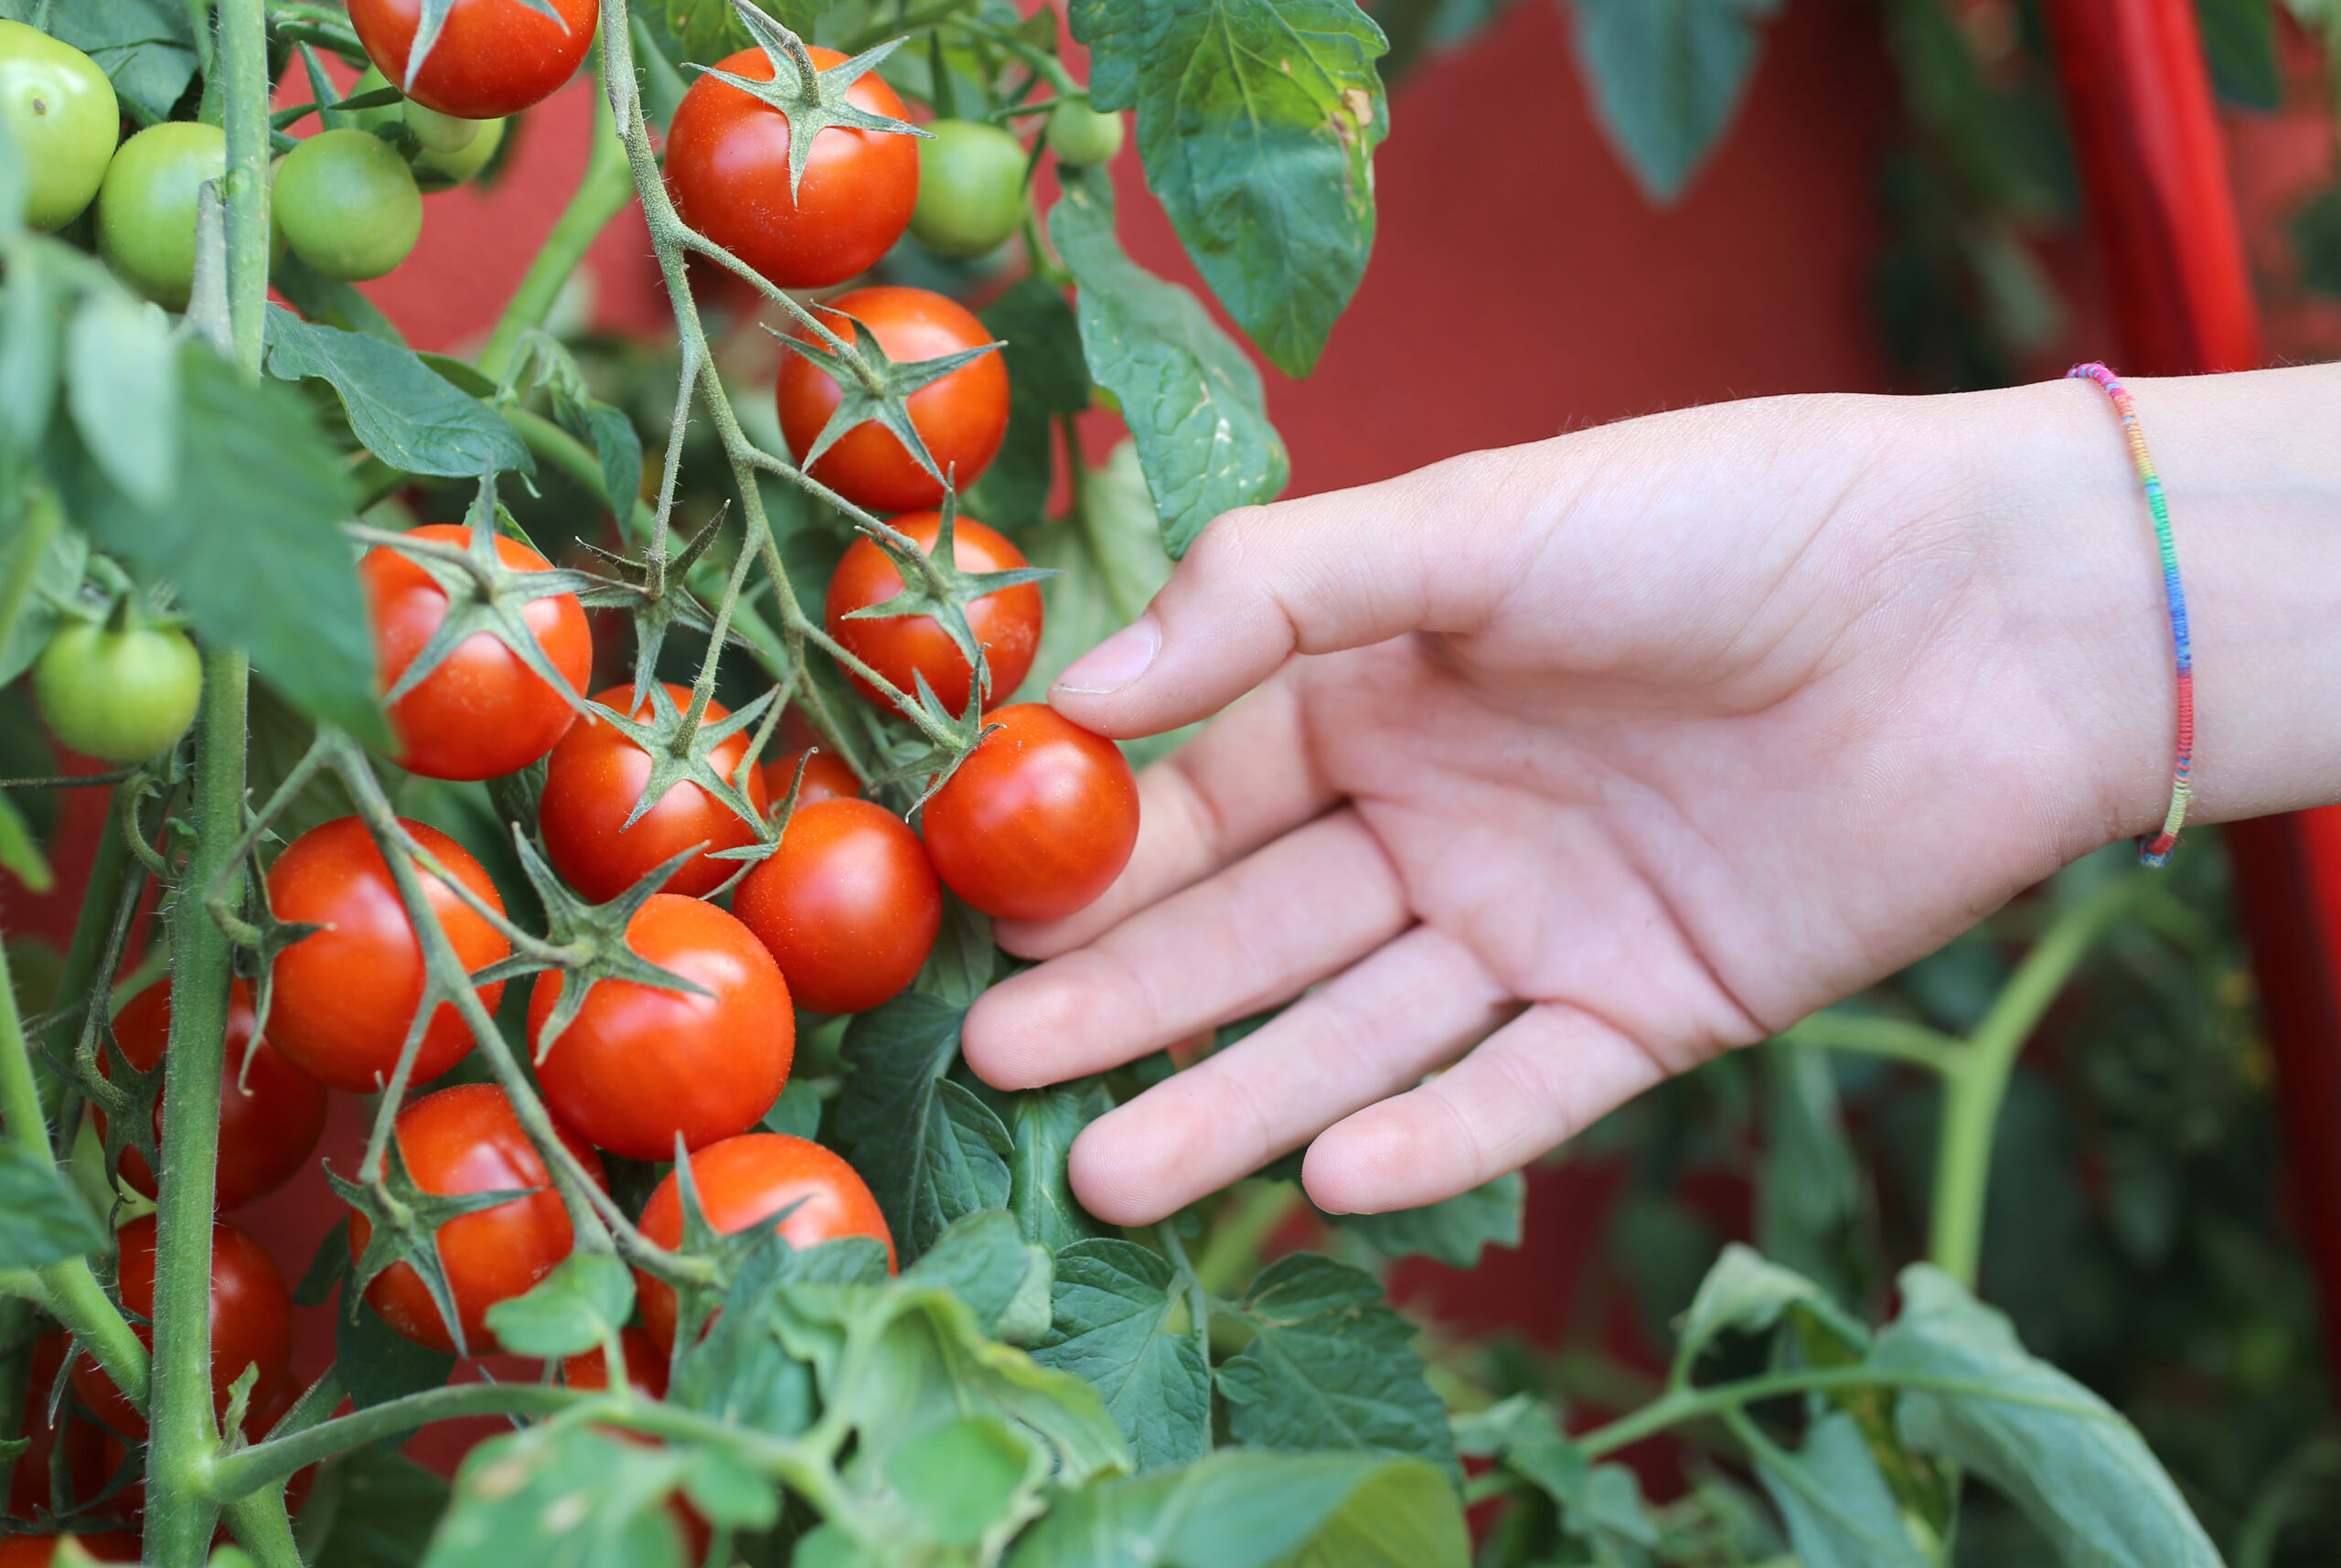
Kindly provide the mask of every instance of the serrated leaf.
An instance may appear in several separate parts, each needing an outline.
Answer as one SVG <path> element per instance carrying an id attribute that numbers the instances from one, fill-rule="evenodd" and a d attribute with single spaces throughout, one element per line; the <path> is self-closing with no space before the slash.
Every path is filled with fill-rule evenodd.
<path id="1" fill-rule="evenodd" d="M 977 314 L 989 336 L 1007 344 L 999 352 L 1010 379 L 1010 417 L 999 454 L 964 497 L 966 513 L 1002 528 L 1021 528 L 1040 523 L 1050 494 L 1056 420 L 1082 412 L 1088 406 L 1090 390 L 1078 324 L 1062 290 L 1045 280 L 1027 274 Z"/>
<path id="2" fill-rule="evenodd" d="M 266 321 L 269 373 L 285 380 L 320 377 L 335 388 L 358 442 L 386 464 L 401 472 L 447 477 L 476 477 L 500 471 L 533 472 L 533 460 L 504 419 L 486 404 L 456 389 L 404 347 L 363 335 L 301 321 L 288 311 L 272 305 Z"/>
<path id="3" fill-rule="evenodd" d="M 1734 1242 L 1726 1246 L 1699 1285 L 1678 1334 L 1678 1359 L 1686 1364 L 1726 1330 L 1754 1333 L 1769 1329 L 1790 1307 L 1801 1307 L 1818 1315 L 1856 1346 L 1867 1339 L 1861 1328 L 1837 1309 L 1817 1285 L 1792 1271 L 1772 1263 L 1747 1245 Z"/>
<path id="4" fill-rule="evenodd" d="M 1012 1215 L 1003 1210 L 988 1210 L 968 1215 L 952 1223 L 906 1272 L 905 1277 L 946 1287 L 967 1305 L 982 1332 L 998 1338 L 997 1324 L 1015 1303 L 1031 1271 L 1031 1262 Z"/>
<path id="5" fill-rule="evenodd" d="M 1050 234 L 1079 287 L 1076 314 L 1091 378 L 1116 395 L 1160 517 L 1164 547 L 1173 559 L 1181 557 L 1207 523 L 1227 509 L 1273 499 L 1289 478 L 1288 454 L 1267 415 L 1259 373 L 1189 291 L 1144 272 L 1127 257 L 1115 236 L 1112 187 L 1106 174 L 1064 167 L 1059 174 L 1064 197 L 1050 213 Z"/>
<path id="6" fill-rule="evenodd" d="M 51 35 L 88 53 L 107 75 L 125 110 L 141 124 L 150 124 L 166 118 L 192 80 L 198 60 L 188 8 L 171 0 L 53 0 L 46 27 Z"/>
<path id="7" fill-rule="evenodd" d="M 1203 1351 L 1183 1321 L 1177 1271 L 1160 1255 L 1130 1241 L 1104 1238 L 1076 1242 L 1057 1253 L 1051 1332 L 1033 1354 L 1037 1362 L 1080 1377 L 1096 1389 L 1122 1431 L 1142 1472 L 1195 1460 L 1211 1447 L 1211 1379 Z"/>
<path id="8" fill-rule="evenodd" d="M 1421 1208 L 1377 1214 L 1334 1216 L 1341 1229 L 1387 1258 L 1423 1254 L 1453 1268 L 1475 1268 L 1485 1246 L 1516 1248 L 1521 1243 L 1525 1190 L 1525 1178 L 1514 1171 L 1448 1200 Z"/>
<path id="9" fill-rule="evenodd" d="M 635 1291 L 631 1271 L 610 1253 L 578 1251 L 571 1254 L 524 1294 L 495 1304 L 486 1312 L 486 1324 L 505 1352 L 551 1360 L 580 1353 L 602 1344 L 605 1335 L 614 1335 L 626 1321 L 634 1307 Z"/>
<path id="10" fill-rule="evenodd" d="M 1350 0 L 1071 0 L 1067 13 L 1074 38 L 1089 47 L 1091 101 L 1101 110 L 1136 109 L 1138 143 L 1149 182 L 1198 269 L 1233 317 L 1281 370 L 1301 377 L 1312 370 L 1331 327 L 1354 293 L 1372 248 L 1376 225 L 1371 155 L 1388 129 L 1387 107 L 1374 63 L 1387 48 L 1380 29 Z"/>
<path id="11" fill-rule="evenodd" d="M 1758 1453 L 1758 1474 L 1783 1520 L 1802 1568 L 1927 1568 L 1930 1559 L 1919 1550 L 1903 1523 L 1901 1512 L 1854 1418 L 1839 1411 L 1812 1424 L 1800 1454 Z"/>
<path id="12" fill-rule="evenodd" d="M 1082 1092 L 1062 1087 L 1014 1093 L 1008 1120 L 1012 1141 L 1010 1207 L 1023 1239 L 1053 1253 L 1076 1241 L 1102 1234 L 1103 1228 L 1081 1206 L 1071 1191 L 1065 1162 L 1074 1139 L 1087 1124 L 1113 1107 L 1111 1099 L 1100 1084 L 1093 1083 Z"/>
<path id="13" fill-rule="evenodd" d="M 75 1186 L 59 1169 L 13 1140 L 0 1144 L 0 1269 L 28 1269 L 106 1248 L 110 1235 Z"/>
<path id="14" fill-rule="evenodd" d="M 1237 1440 L 1257 1447 L 1295 1449 L 1365 1448 L 1410 1455 L 1438 1465 L 1460 1480 L 1444 1403 L 1428 1383 L 1424 1364 L 1411 1344 L 1416 1328 L 1384 1302 L 1382 1285 L 1369 1274 L 1321 1256 L 1299 1253 L 1279 1260 L 1262 1273 L 1235 1309 L 1256 1331 L 1252 1343 L 1220 1365 L 1215 1381 L 1231 1406 L 1228 1427 Z"/>
<path id="15" fill-rule="evenodd" d="M 1656 1544 L 1659 1533 L 1646 1509 L 1635 1473 L 1620 1464 L 1591 1464 L 1574 1442 L 1562 1433 L 1550 1405 L 1526 1395 L 1513 1395 L 1489 1408 L 1455 1419 L 1458 1445 L 1464 1454 L 1495 1458 L 1542 1490 L 1555 1506 L 1564 1532 L 1595 1545 L 1597 1562 L 1633 1561 L 1627 1550 Z"/>
<path id="16" fill-rule="evenodd" d="M 1756 1180 L 1756 1241 L 1763 1254 L 1814 1281 L 1833 1299 L 1853 1299 L 1853 1281 L 1843 1259 L 1849 1255 L 1847 1236 L 1862 1203 L 1862 1179 L 1857 1156 L 1844 1125 L 1830 1054 L 1822 1048 L 1773 1041 L 1758 1049 L 1765 1093 L 1764 1136 Z"/>
<path id="17" fill-rule="evenodd" d="M 1005 1208 L 1012 1190 L 1008 1160 L 1013 1143 L 998 1116 L 968 1090 L 943 1077 L 957 1056 L 959 1030 L 967 1006 L 914 989 L 854 1019 L 846 1034 L 842 1051 L 852 1071 L 836 1104 L 833 1125 L 850 1157 L 870 1183 L 905 1262 L 924 1253 L 953 1221 L 982 1210 Z"/>
<path id="18" fill-rule="evenodd" d="M 1752 76 L 1761 42 L 1756 24 L 1777 11 L 1780 0 L 1573 0 L 1577 63 L 1605 135 L 1649 197 L 1670 203 L 1718 142 Z"/>
<path id="19" fill-rule="evenodd" d="M 481 1444 L 467 1456 L 457 1475 L 452 1501 L 423 1560 L 426 1568 L 509 1568 L 516 1563 L 561 1563 L 566 1568 L 681 1568 L 681 1541 L 665 1500 L 689 1471 L 683 1451 L 648 1447 L 587 1426 L 536 1426 Z"/>
<path id="20" fill-rule="evenodd" d="M 71 319 L 66 336 L 67 401 L 84 444 L 112 481 L 141 507 L 156 507 L 167 502 L 177 469 L 179 437 L 178 377 L 169 322 L 159 307 L 114 289 L 91 290 Z"/>

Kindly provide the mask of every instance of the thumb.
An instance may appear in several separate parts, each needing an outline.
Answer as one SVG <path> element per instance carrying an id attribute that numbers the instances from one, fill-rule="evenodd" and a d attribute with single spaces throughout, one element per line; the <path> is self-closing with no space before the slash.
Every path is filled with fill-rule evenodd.
<path id="1" fill-rule="evenodd" d="M 1074 721 L 1106 735 L 1131 737 L 1161 732 L 1213 714 L 1268 677 L 1296 651 L 1315 654 L 1363 646 L 1414 631 L 1465 633 L 1483 624 L 1518 575 L 1528 491 L 1515 451 L 1466 454 L 1386 482 L 1224 514 L 1207 527 L 1144 614 L 1075 661 L 1053 684 L 1049 701 Z"/>

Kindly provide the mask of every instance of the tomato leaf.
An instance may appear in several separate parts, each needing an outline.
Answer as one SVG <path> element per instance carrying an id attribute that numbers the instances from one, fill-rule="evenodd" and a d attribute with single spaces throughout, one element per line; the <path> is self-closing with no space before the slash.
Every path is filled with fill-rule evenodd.
<path id="1" fill-rule="evenodd" d="M 749 34 L 728 0 L 667 0 L 664 11 L 664 29 L 680 48 L 682 62 L 710 66 L 750 45 Z M 789 21 L 785 5 L 775 8 L 785 23 Z"/>
<path id="2" fill-rule="evenodd" d="M 1184 1320 L 1181 1275 L 1161 1254 L 1117 1237 L 1078 1241 L 1057 1253 L 1051 1332 L 1033 1354 L 1039 1363 L 1079 1377 L 1095 1388 L 1127 1438 L 1141 1471 L 1162 1469 L 1198 1458 L 1211 1447 L 1211 1377 L 1204 1352 Z"/>
<path id="3" fill-rule="evenodd" d="M 411 1460 L 365 1448 L 330 1463 L 321 1470 L 312 1494 L 321 1506 L 304 1509 L 295 1525 L 305 1561 L 316 1568 L 414 1568 L 421 1561 L 434 1526 L 444 1511 L 452 1491 L 447 1480 Z M 323 1528 L 323 1541 L 312 1540 L 311 1531 Z"/>
<path id="4" fill-rule="evenodd" d="M 1158 511 L 1165 548 L 1173 559 L 1181 556 L 1205 525 L 1224 510 L 1273 498 L 1289 479 L 1288 455 L 1267 415 L 1260 374 L 1190 292 L 1141 270 L 1124 254 L 1115 235 L 1112 184 L 1104 173 L 1062 167 L 1058 173 L 1064 195 L 1050 213 L 1050 234 L 1079 285 L 1076 312 L 1090 375 L 1118 400 Z"/>
<path id="5" fill-rule="evenodd" d="M 59 280 L 51 278 L 57 251 L 47 245 L 21 245 L 13 249 L 5 287 L 0 290 L 0 435 L 25 451 L 37 448 L 48 426 L 58 391 L 62 329 Z M 0 127 L 0 168 L 14 168 L 21 176 L 17 155 Z M 0 188 L 0 224 L 22 204 L 21 178 L 15 197 Z"/>
<path id="6" fill-rule="evenodd" d="M 305 321 L 376 338 L 400 347 L 407 347 L 402 336 L 391 320 L 351 284 L 318 274 L 288 250 L 284 257 L 271 267 L 270 285 L 292 304 Z"/>
<path id="7" fill-rule="evenodd" d="M 1387 108 L 1374 62 L 1386 48 L 1382 32 L 1351 0 L 1072 0 L 1067 10 L 1074 37 L 1090 48 L 1090 93 L 1098 110 L 1136 109 L 1138 144 L 1148 178 L 1192 259 L 1232 316 L 1281 370 L 1307 376 L 1362 278 L 1375 231 L 1372 154 L 1388 129 Z"/>
<path id="8" fill-rule="evenodd" d="M 795 1436 L 811 1424 L 817 1411 L 810 1371 L 775 1339 L 769 1326 L 770 1307 L 780 1285 L 793 1280 L 868 1281 L 885 1277 L 883 1249 L 868 1237 L 849 1238 L 798 1253 L 775 1232 L 768 1232 L 742 1259 L 721 1311 L 705 1336 L 683 1353 L 676 1368 L 669 1398 L 679 1404 L 782 1437 Z"/>
<path id="9" fill-rule="evenodd" d="M 312 377 L 325 379 L 336 389 L 358 440 L 383 463 L 401 472 L 447 477 L 478 477 L 499 471 L 534 472 L 533 459 L 499 414 L 433 372 L 410 350 L 371 336 L 303 321 L 281 307 L 271 307 L 267 318 L 268 368 L 273 376 L 291 381 Z"/>
<path id="10" fill-rule="evenodd" d="M 53 0 L 45 30 L 87 53 L 106 72 L 124 110 L 142 125 L 166 119 L 191 81 L 198 63 L 189 8 L 172 0 Z"/>
<path id="11" fill-rule="evenodd" d="M 167 502 L 177 468 L 179 453 L 178 377 L 169 320 L 158 307 L 117 289 L 92 289 L 72 317 L 66 337 L 68 405 L 84 444 L 113 483 L 141 507 L 156 507 Z"/>
<path id="12" fill-rule="evenodd" d="M 1036 1287 L 1042 1307 L 1038 1330 L 1045 1330 L 1051 1263 L 1048 1253 L 1031 1246 L 1020 1236 L 1014 1217 L 1005 1211 L 990 1210 L 966 1216 L 951 1224 L 921 1258 L 905 1272 L 905 1276 L 947 1287 L 970 1308 L 982 1333 L 1003 1339 L 1002 1322 L 1015 1316 Z"/>
<path id="13" fill-rule="evenodd" d="M 610 1253 L 575 1251 L 525 1294 L 496 1303 L 486 1313 L 487 1325 L 505 1352 L 552 1360 L 599 1347 L 605 1334 L 613 1335 L 625 1323 L 634 1307 L 635 1291 L 631 1272 Z"/>
<path id="14" fill-rule="evenodd" d="M 356 1408 L 361 1409 L 444 1385 L 454 1367 L 456 1357 L 413 1341 L 396 1332 L 361 1296 L 351 1311 L 349 1279 L 345 1275 L 341 1300 L 335 1312 L 336 1365 Z M 394 1452 L 406 1441 L 403 1434 L 383 1438 L 379 1446 L 383 1453 Z"/>
<path id="15" fill-rule="evenodd" d="M 1831 1303 L 1819 1286 L 1802 1275 L 1769 1261 L 1750 1247 L 1736 1243 L 1726 1245 L 1700 1285 L 1678 1331 L 1677 1364 L 1688 1367 L 1724 1331 L 1752 1333 L 1769 1329 L 1792 1307 L 1820 1317 L 1843 1340 L 1858 1347 L 1867 1343 L 1866 1330 Z"/>
<path id="16" fill-rule="evenodd" d="M 1410 1459 L 1367 1453 L 1292 1454 L 1225 1448 L 1180 1470 L 1100 1481 L 1065 1499 L 1019 1541 L 1008 1568 L 1281 1568 L 1288 1564 L 1339 1564 L 1341 1568 L 1465 1568 L 1471 1546 L 1456 1490 L 1436 1468 Z"/>
<path id="17" fill-rule="evenodd" d="M 75 1187 L 57 1168 L 13 1140 L 0 1145 L 0 1268 L 31 1268 L 102 1249 L 108 1244 L 109 1233 Z"/>
<path id="18" fill-rule="evenodd" d="M 1948 1458 L 1980 1475 L 2019 1508 L 2053 1544 L 2064 1563 L 2092 1567 L 2148 1562 L 2177 1568 L 2213 1568 L 2221 1559 L 2172 1481 L 2133 1425 L 2089 1388 L 2025 1351 L 2004 1315 L 1983 1305 L 1949 1275 L 1927 1264 L 1914 1264 L 1897 1276 L 1903 1309 L 1896 1322 L 1879 1334 L 1869 1365 L 1940 1381 L 1926 1388 L 1903 1390 L 1896 1406 L 1900 1436 L 1912 1448 Z"/>
<path id="19" fill-rule="evenodd" d="M 1573 0 L 1577 59 L 1604 134 L 1651 200 L 1671 203 L 1719 140 L 1752 76 L 1760 43 L 1755 23 L 1777 11 L 1780 0 Z"/>
<path id="20" fill-rule="evenodd" d="M 683 1446 L 650 1447 L 594 1427 L 539 1425 L 486 1442 L 473 1449 L 457 1473 L 453 1499 L 423 1560 L 424 1568 L 509 1568 L 516 1563 L 561 1563 L 569 1568 L 681 1568 L 680 1539 L 665 1508 L 668 1496 L 684 1478 L 699 1456 Z"/>
<path id="21" fill-rule="evenodd" d="M 1407 1454 L 1438 1465 L 1459 1479 L 1453 1437 L 1443 1403 L 1427 1382 L 1424 1364 L 1410 1344 L 1416 1328 L 1384 1302 L 1382 1286 L 1371 1275 L 1320 1255 L 1299 1253 L 1276 1261 L 1257 1277 L 1235 1310 L 1256 1332 L 1252 1343 L 1217 1368 L 1216 1385 L 1230 1403 L 1229 1428 L 1238 1442 L 1267 1448 L 1364 1448 Z"/>
<path id="22" fill-rule="evenodd" d="M 966 496 L 966 514 L 1002 528 L 1021 528 L 1040 523 L 1051 489 L 1055 419 L 1080 413 L 1089 405 L 1090 389 L 1078 325 L 1062 291 L 1043 279 L 1029 275 L 1018 280 L 978 315 L 988 333 L 1007 344 L 1000 351 L 1010 380 L 1010 417 L 999 453 Z"/>
<path id="23" fill-rule="evenodd" d="M 1112 1108 L 1113 1102 L 1101 1084 L 1094 1080 L 1085 1088 L 1077 1085 L 1024 1092 L 1012 1095 L 1006 1118 L 1012 1139 L 1010 1206 L 1022 1238 L 1053 1253 L 1074 1242 L 1099 1235 L 1104 1229 L 1083 1209 L 1070 1189 L 1066 1162 L 1071 1145 L 1083 1127 Z"/>
<path id="24" fill-rule="evenodd" d="M 1454 1268 L 1475 1268 L 1486 1245 L 1514 1248 L 1521 1244 L 1525 1180 L 1514 1171 L 1455 1197 L 1422 1208 L 1382 1213 L 1331 1216 L 1342 1230 L 1388 1259 L 1420 1254 Z"/>
<path id="25" fill-rule="evenodd" d="M 1811 1424 L 1799 1455 L 1760 1450 L 1756 1455 L 1758 1476 L 1787 1526 L 1793 1548 L 1803 1568 L 1925 1568 L 1929 1562 L 1904 1526 L 1901 1511 L 1853 1416 L 1838 1411 Z"/>
<path id="26" fill-rule="evenodd" d="M 1633 1471 L 1619 1464 L 1591 1464 L 1560 1429 L 1550 1405 L 1524 1394 L 1513 1396 L 1481 1411 L 1458 1417 L 1454 1424 L 1459 1449 L 1469 1456 L 1494 1458 L 1545 1493 L 1557 1509 L 1564 1531 L 1595 1547 L 1596 1562 L 1637 1562 L 1658 1539 Z"/>

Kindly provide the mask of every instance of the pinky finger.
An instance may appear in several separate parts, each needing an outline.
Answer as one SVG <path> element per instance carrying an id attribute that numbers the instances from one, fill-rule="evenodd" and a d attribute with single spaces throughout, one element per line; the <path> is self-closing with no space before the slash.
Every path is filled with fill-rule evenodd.
<path id="1" fill-rule="evenodd" d="M 1374 1213 L 1424 1206 L 1459 1194 L 1530 1162 L 1666 1075 L 1664 1068 L 1644 1047 L 1587 1012 L 1564 1004 L 1539 1004 L 1490 1036 L 1451 1069 L 1422 1086 L 1353 1113 L 1319 1136 L 1306 1157 L 1302 1182 L 1314 1203 L 1331 1213 Z"/>

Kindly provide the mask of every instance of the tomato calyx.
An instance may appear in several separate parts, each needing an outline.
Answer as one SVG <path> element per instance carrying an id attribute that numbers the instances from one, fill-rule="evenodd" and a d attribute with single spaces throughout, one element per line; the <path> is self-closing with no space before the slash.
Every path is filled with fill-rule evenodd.
<path id="1" fill-rule="evenodd" d="M 380 1275 L 401 1261 L 412 1266 L 425 1286 L 460 1355 L 470 1354 L 437 1242 L 440 1228 L 454 1218 L 528 1198 L 542 1189 L 533 1188 L 454 1194 L 432 1193 L 416 1185 L 409 1173 L 396 1135 L 383 1140 L 383 1166 L 371 1179 L 353 1183 L 325 1166 L 321 1168 L 337 1194 L 366 1218 L 371 1228 L 363 1253 L 353 1261 L 344 1296 L 354 1317 L 367 1288 Z"/>
<path id="2" fill-rule="evenodd" d="M 130 1062 L 108 1025 L 95 1031 L 98 1040 L 88 1042 L 90 1061 L 66 1063 L 68 1079 L 102 1115 L 102 1155 L 109 1185 L 119 1187 L 117 1176 L 124 1151 L 134 1149 L 146 1161 L 149 1171 L 159 1171 L 162 1165 L 155 1126 L 155 1109 L 162 1095 L 166 1065 L 160 1061 L 150 1071 L 140 1071 Z M 96 1071 L 95 1047 L 105 1051 L 104 1071 Z"/>
<path id="3" fill-rule="evenodd" d="M 888 619 L 924 615 L 935 620 L 976 672 L 972 690 L 980 699 L 991 697 L 989 664 L 967 616 L 967 606 L 985 596 L 1062 574 L 1060 569 L 1026 567 L 997 571 L 967 571 L 957 566 L 955 531 L 957 513 L 956 496 L 946 485 L 934 549 L 928 552 L 896 529 L 869 530 L 867 536 L 894 564 L 903 586 L 893 598 L 847 613 L 843 619 Z"/>
<path id="4" fill-rule="evenodd" d="M 706 719 L 709 693 L 695 689 L 689 709 L 679 709 L 663 683 L 654 682 L 649 688 L 649 719 L 641 720 L 596 702 L 588 706 L 593 718 L 610 725 L 652 759 L 647 784 L 620 830 L 632 827 L 676 785 L 686 782 L 697 784 L 763 835 L 767 827 L 747 793 L 747 780 L 756 763 L 756 748 L 751 747 L 743 757 L 738 779 L 726 779 L 712 764 L 710 753 L 723 741 L 757 720 L 779 693 L 775 688 L 720 720 Z"/>
<path id="5" fill-rule="evenodd" d="M 424 3 L 411 48 L 401 88 L 410 93 L 440 37 L 453 6 L 451 0 L 449 4 L 437 5 Z M 518 0 L 528 9 L 551 20 L 567 35 L 571 30 L 568 21 L 549 0 Z"/>
<path id="6" fill-rule="evenodd" d="M 852 328 L 854 344 L 850 353 L 776 330 L 773 335 L 827 375 L 839 389 L 839 401 L 807 451 L 796 454 L 801 467 L 809 471 L 834 444 L 855 427 L 874 421 L 899 441 L 903 448 L 948 494 L 955 481 L 939 467 L 907 409 L 907 398 L 1005 345 L 996 341 L 924 360 L 896 363 L 887 356 L 871 327 L 859 318 L 832 305 L 822 307 L 824 315 L 841 316 Z M 823 336 L 834 337 L 824 325 Z"/>
<path id="7" fill-rule="evenodd" d="M 682 1236 L 674 1257 L 701 1260 L 710 1267 L 708 1279 L 677 1284 L 677 1344 L 696 1344 L 718 1304 L 742 1284 L 751 1286 L 744 1294 L 752 1300 L 766 1296 L 800 1270 L 790 1267 L 799 1254 L 779 1232 L 780 1223 L 809 1200 L 802 1197 L 728 1233 L 718 1230 L 709 1219 L 700 1200 L 690 1156 L 678 1137 L 674 1171 L 682 1218 Z"/>
<path id="8" fill-rule="evenodd" d="M 649 962 L 632 948 L 626 933 L 636 914 L 678 869 L 698 856 L 704 846 L 691 846 L 657 866 L 615 898 L 599 905 L 585 901 L 561 880 L 525 833 L 516 824 L 514 838 L 521 866 L 542 903 L 548 926 L 543 946 L 560 956 L 516 955 L 479 972 L 474 978 L 484 984 L 554 969 L 561 974 L 560 993 L 538 1037 L 534 1061 L 540 1065 L 583 1008 L 593 985 L 612 978 L 659 989 L 707 996 L 707 987 Z"/>
<path id="9" fill-rule="evenodd" d="M 901 37 L 889 40 L 826 69 L 816 67 L 802 37 L 747 0 L 735 0 L 734 10 L 773 64 L 774 76 L 764 81 L 712 68 L 694 68 L 745 93 L 780 113 L 788 124 L 789 200 L 795 205 L 815 138 L 829 127 L 923 136 L 930 133 L 902 120 L 865 110 L 848 101 L 849 90 L 905 41 Z"/>
<path id="10" fill-rule="evenodd" d="M 625 609 L 633 624 L 636 650 L 635 684 L 631 706 L 639 710 L 656 683 L 659 656 L 668 630 L 678 625 L 711 637 L 714 632 L 714 617 L 687 585 L 689 574 L 721 530 L 722 515 L 687 541 L 681 550 L 662 560 L 636 560 L 579 541 L 615 575 L 599 578 L 596 587 L 579 596 L 582 606 Z M 727 641 L 743 646 L 745 640 L 727 632 Z"/>

